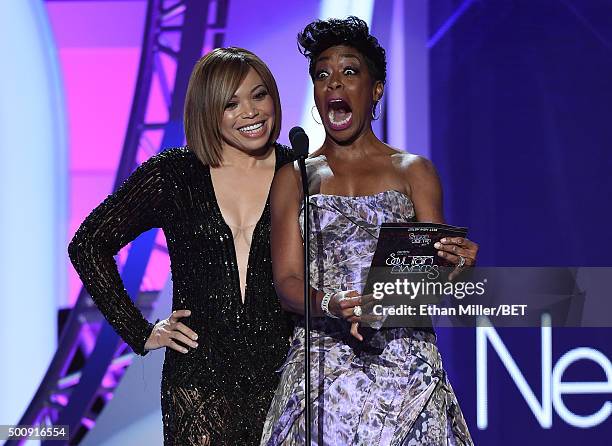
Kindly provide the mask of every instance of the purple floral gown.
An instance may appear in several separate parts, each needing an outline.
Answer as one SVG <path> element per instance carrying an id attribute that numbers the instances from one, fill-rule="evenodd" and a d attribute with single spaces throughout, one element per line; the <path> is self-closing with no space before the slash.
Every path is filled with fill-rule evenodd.
<path id="1" fill-rule="evenodd" d="M 391 445 L 396 446 L 473 445 L 467 426 L 443 367 L 433 332 L 403 328 L 385 328 L 374 330 L 360 343 L 349 334 L 350 324 L 343 320 L 328 318 L 314 318 L 311 336 L 311 360 L 312 443 L 321 446 L 344 446 L 353 445 L 374 446 Z M 325 292 L 355 289 L 362 292 L 375 248 L 380 225 L 384 222 L 404 222 L 412 220 L 415 214 L 411 200 L 399 191 L 389 190 L 374 195 L 353 197 L 317 194 L 311 196 L 311 286 Z M 261 446 L 303 446 L 305 442 L 304 404 L 304 322 L 296 327 L 287 359 L 279 371 L 281 378 L 265 422 Z"/>

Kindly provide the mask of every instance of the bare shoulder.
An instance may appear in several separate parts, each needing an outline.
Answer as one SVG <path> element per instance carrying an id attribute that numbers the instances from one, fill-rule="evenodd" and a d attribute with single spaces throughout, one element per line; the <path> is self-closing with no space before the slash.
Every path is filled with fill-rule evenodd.
<path id="1" fill-rule="evenodd" d="M 424 156 L 401 151 L 396 151 L 398 152 L 392 155 L 394 164 L 402 173 L 406 175 L 407 179 L 420 180 L 437 180 L 438 178 L 437 172 L 432 162 Z"/>
<path id="2" fill-rule="evenodd" d="M 298 161 L 293 161 L 282 166 L 276 173 L 273 180 L 273 187 L 277 190 L 284 189 L 287 193 L 291 191 L 301 193 L 301 174 Z"/>
<path id="3" fill-rule="evenodd" d="M 324 147 L 321 147 L 314 151 L 315 152 L 310 153 L 307 159 L 316 158 L 320 157 L 324 152 Z"/>
<path id="4" fill-rule="evenodd" d="M 275 175 L 274 180 L 277 182 L 282 182 L 289 181 L 299 175 L 299 167 L 297 161 L 293 161 L 286 164 L 279 168 Z"/>
<path id="5" fill-rule="evenodd" d="M 287 204 L 296 200 L 301 194 L 301 184 L 299 168 L 297 162 L 297 161 L 286 164 L 279 169 L 274 176 L 271 188 L 271 202 L 275 204 L 282 203 Z"/>
<path id="6" fill-rule="evenodd" d="M 430 160 L 425 157 L 421 155 L 414 154 L 407 152 L 394 149 L 395 153 L 391 155 L 394 161 L 394 163 L 403 169 L 418 170 L 423 170 L 434 169 L 433 164 Z"/>

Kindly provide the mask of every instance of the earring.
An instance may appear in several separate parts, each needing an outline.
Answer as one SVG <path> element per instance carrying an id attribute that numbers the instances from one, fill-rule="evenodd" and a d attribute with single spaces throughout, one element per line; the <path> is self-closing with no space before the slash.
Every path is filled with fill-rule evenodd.
<path id="1" fill-rule="evenodd" d="M 382 113 L 382 106 L 380 105 L 380 101 L 377 101 L 372 108 L 371 114 L 373 120 L 377 120 L 381 117 Z M 380 106 L 378 115 L 376 115 L 376 107 L 379 106 Z"/>
<path id="2" fill-rule="evenodd" d="M 317 124 L 322 125 L 322 122 L 318 121 L 315 116 L 314 111 L 314 110 L 316 107 L 316 105 L 314 105 L 311 109 L 311 115 L 313 119 Z M 318 112 L 317 113 L 318 115 Z"/>

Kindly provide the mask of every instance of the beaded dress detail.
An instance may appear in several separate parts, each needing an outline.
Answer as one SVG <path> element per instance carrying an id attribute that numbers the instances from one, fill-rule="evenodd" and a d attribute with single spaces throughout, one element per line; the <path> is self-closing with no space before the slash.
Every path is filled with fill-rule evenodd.
<path id="1" fill-rule="evenodd" d="M 111 195 L 88 216 L 75 235 L 69 247 L 69 255 L 86 288 L 102 313 L 116 331 L 137 354 L 145 355 L 144 345 L 154 327 L 136 307 L 125 290 L 113 256 L 140 234 L 152 228 L 162 228 L 167 240 L 173 283 L 172 310 L 189 309 L 192 316 L 180 320 L 199 334 L 198 347 L 185 354 L 166 348 L 162 375 L 161 394 L 165 445 L 249 445 L 258 443 L 266 413 L 278 381 L 275 372 L 287 353 L 290 330 L 287 316 L 281 309 L 273 286 L 270 247 L 270 209 L 268 200 L 253 233 L 248 262 L 244 304 L 241 295 L 238 268 L 232 233 L 223 218 L 215 196 L 209 166 L 204 165 L 189 148 L 176 148 L 162 152 L 142 164 L 115 193 Z M 286 147 L 275 144 L 276 170 L 292 160 L 292 152 Z"/>

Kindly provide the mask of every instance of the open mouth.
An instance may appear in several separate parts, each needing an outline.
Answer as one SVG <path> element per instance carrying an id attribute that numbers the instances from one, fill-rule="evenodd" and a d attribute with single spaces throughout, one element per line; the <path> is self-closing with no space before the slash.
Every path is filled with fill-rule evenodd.
<path id="1" fill-rule="evenodd" d="M 258 137 L 264 134 L 265 130 L 265 121 L 260 121 L 260 122 L 240 127 L 237 130 L 245 136 L 250 137 Z"/>
<path id="2" fill-rule="evenodd" d="M 344 100 L 340 98 L 332 99 L 328 102 L 328 111 L 327 116 L 330 127 L 335 130 L 343 130 L 349 127 L 352 121 L 352 110 L 349 104 Z"/>

